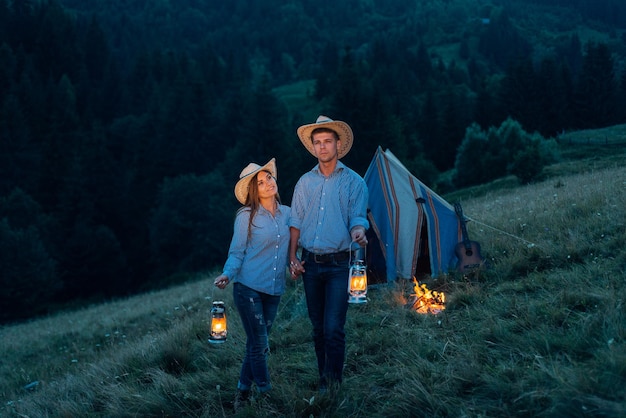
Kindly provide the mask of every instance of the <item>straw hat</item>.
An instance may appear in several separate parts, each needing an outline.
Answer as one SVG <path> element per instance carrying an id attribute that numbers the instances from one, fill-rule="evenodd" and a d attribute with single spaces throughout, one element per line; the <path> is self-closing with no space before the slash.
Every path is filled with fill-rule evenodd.
<path id="1" fill-rule="evenodd" d="M 312 155 L 316 156 L 312 141 L 311 135 L 312 131 L 318 128 L 327 128 L 331 129 L 337 133 L 341 144 L 338 150 L 338 158 L 340 159 L 346 155 L 350 151 L 353 141 L 353 133 L 349 125 L 342 121 L 334 121 L 326 116 L 320 115 L 317 119 L 315 123 L 301 126 L 297 129 L 297 133 L 302 143 Z"/>
<path id="2" fill-rule="evenodd" d="M 277 179 L 277 172 L 275 158 L 273 158 L 263 166 L 261 166 L 255 163 L 251 163 L 242 170 L 239 177 L 240 179 L 235 186 L 234 193 L 238 201 L 244 206 L 248 196 L 249 184 L 253 177 L 261 171 L 269 171 L 273 177 Z"/>

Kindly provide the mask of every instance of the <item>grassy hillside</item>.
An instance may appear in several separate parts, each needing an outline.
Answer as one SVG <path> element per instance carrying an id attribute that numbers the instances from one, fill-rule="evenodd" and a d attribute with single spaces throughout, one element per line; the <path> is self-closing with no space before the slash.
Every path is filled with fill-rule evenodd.
<path id="1" fill-rule="evenodd" d="M 480 242 L 492 268 L 476 277 L 468 278 L 454 274 L 441 278 L 447 295 L 446 309 L 437 315 L 417 313 L 405 306 L 411 292 L 396 286 L 369 291 L 369 304 L 349 308 L 345 383 L 337 394 L 320 396 L 315 391 L 316 367 L 301 282 L 290 282 L 272 334 L 270 364 L 274 388 L 271 400 L 255 403 L 237 416 L 334 417 L 483 416 L 618 417 L 626 415 L 626 252 L 626 168 L 622 167 L 623 149 L 613 148 L 611 154 L 622 156 L 565 161 L 548 169 L 545 182 L 521 187 L 505 179 L 506 187 L 494 185 L 455 196 L 462 199 L 471 238 Z M 232 302 L 231 291 L 212 288 L 213 271 L 186 285 L 0 329 L 2 416 L 14 417 L 108 417 L 155 416 L 220 417 L 235 416 L 231 406 L 246 339 Z M 207 344 L 210 302 L 224 299 L 229 310 L 229 340 L 223 345 Z"/>

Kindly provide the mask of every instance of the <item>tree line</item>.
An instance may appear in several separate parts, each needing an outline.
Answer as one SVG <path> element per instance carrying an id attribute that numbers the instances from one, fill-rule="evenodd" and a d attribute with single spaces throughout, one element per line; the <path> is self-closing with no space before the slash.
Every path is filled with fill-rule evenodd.
<path id="1" fill-rule="evenodd" d="M 273 90 L 281 84 L 313 78 L 316 86 L 306 96 L 319 112 L 349 122 L 355 133 L 355 145 L 344 161 L 363 175 L 377 147 L 389 148 L 421 179 L 442 191 L 490 180 L 489 175 L 515 174 L 523 181 L 533 181 L 543 165 L 555 157 L 553 139 L 562 130 L 592 128 L 625 121 L 626 72 L 619 73 L 616 49 L 600 41 L 582 44 L 575 34 L 560 40 L 549 53 L 538 55 L 505 8 L 489 9 L 488 23 L 473 20 L 463 27 L 467 36 L 458 37 L 458 59 L 447 59 L 429 42 L 431 30 L 442 23 L 424 18 L 424 5 L 401 15 L 401 2 L 386 2 L 380 12 L 398 16 L 392 21 L 367 9 L 369 2 L 350 1 L 334 16 L 347 18 L 351 6 L 374 25 L 365 42 L 348 29 L 350 21 L 319 20 L 330 3 L 292 2 L 224 2 L 214 8 L 206 36 L 190 27 L 185 29 L 201 39 L 188 49 L 153 45 L 147 50 L 122 47 L 133 32 L 107 30 L 106 17 L 82 13 L 54 1 L 0 0 L 0 258 L 2 322 L 45 313 L 74 301 L 95 301 L 134 293 L 185 280 L 189 274 L 219 267 L 226 257 L 236 205 L 232 190 L 241 168 L 251 161 L 262 162 L 277 157 L 281 195 L 287 205 L 296 179 L 315 162 L 302 147 L 294 133 L 297 126 L 314 120 L 304 120 L 304 110 L 286 105 Z M 260 26 L 245 37 L 234 29 L 230 40 L 228 26 L 217 25 L 221 13 L 250 30 L 265 13 L 286 15 L 271 27 Z M 502 170 L 483 170 L 474 155 L 490 156 Z M 167 4 L 158 2 L 143 11 L 156 19 Z M 453 170 L 452 183 L 438 183 L 439 173 Z M 201 2 L 196 2 L 196 14 L 186 11 L 191 23 L 200 20 Z M 335 28 L 333 36 L 324 35 L 326 26 Z M 149 39 L 150 27 L 136 37 Z M 335 29 L 340 24 L 348 26 L 344 35 Z M 284 35 L 296 31 L 296 41 Z"/>

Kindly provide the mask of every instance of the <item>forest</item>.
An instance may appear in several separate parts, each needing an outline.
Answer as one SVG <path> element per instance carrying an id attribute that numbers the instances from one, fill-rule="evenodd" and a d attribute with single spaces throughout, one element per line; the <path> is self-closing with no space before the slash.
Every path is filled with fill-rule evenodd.
<path id="1" fill-rule="evenodd" d="M 562 132 L 603 127 L 626 122 L 626 3 L 620 0 L 347 0 L 343 2 L 300 0 L 177 0 L 104 2 L 93 0 L 0 0 L 0 282 L 2 286 L 0 322 L 21 320 L 73 306 L 121 297 L 186 281 L 191 273 L 217 268 L 225 261 L 237 204 L 232 191 L 241 169 L 248 163 L 277 158 L 282 201 L 287 204 L 297 178 L 316 163 L 297 140 L 296 128 L 322 114 L 350 123 L 355 133 L 355 146 L 343 161 L 363 175 L 377 147 L 390 148 L 418 177 L 441 193 L 515 173 L 525 183 L 540 174 L 541 163 L 558 157 L 554 149 Z"/>

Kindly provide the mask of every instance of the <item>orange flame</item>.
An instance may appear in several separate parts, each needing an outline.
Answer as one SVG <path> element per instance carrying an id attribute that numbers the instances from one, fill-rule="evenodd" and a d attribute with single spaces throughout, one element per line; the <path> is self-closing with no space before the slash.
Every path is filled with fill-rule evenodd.
<path id="1" fill-rule="evenodd" d="M 350 291 L 358 292 L 362 292 L 366 291 L 367 287 L 367 279 L 365 273 L 361 274 L 352 275 L 350 279 Z"/>
<path id="2" fill-rule="evenodd" d="M 413 307 L 418 313 L 425 314 L 429 313 L 433 314 L 437 314 L 445 309 L 445 294 L 442 292 L 432 291 L 427 288 L 426 284 L 421 284 L 413 277 L 414 287 L 414 294 L 411 295 L 415 302 L 413 303 Z"/>

